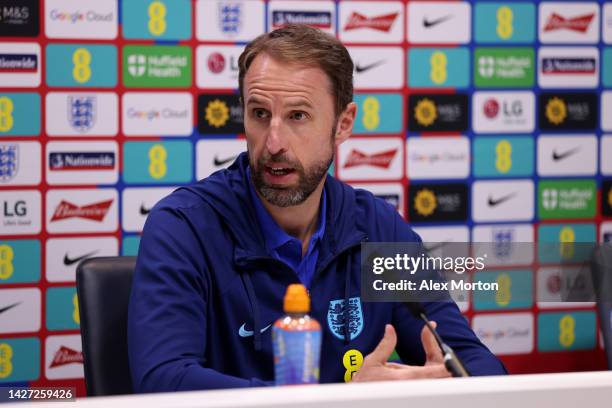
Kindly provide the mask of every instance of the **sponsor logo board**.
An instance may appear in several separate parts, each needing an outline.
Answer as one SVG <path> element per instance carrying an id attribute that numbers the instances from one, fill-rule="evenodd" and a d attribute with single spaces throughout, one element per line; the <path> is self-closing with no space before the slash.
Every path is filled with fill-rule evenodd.
<path id="1" fill-rule="evenodd" d="M 39 191 L 31 190 L 21 190 L 17 191 L 3 190 L 0 199 L 0 227 L 0 235 L 34 235 L 40 233 L 41 229 L 41 216 L 42 210 L 41 195 Z"/>
<path id="2" fill-rule="evenodd" d="M 472 184 L 472 219 L 476 222 L 517 221 L 531 221 L 534 216 L 534 188 L 533 181 L 529 180 L 497 180 L 493 181 L 477 181 Z"/>
<path id="3" fill-rule="evenodd" d="M 177 187 L 160 187 L 156 188 L 128 188 L 122 191 L 122 226 L 124 231 L 131 232 L 141 232 L 144 226 L 147 217 L 157 202 L 174 191 Z"/>
<path id="4" fill-rule="evenodd" d="M 118 195 L 116 189 L 106 188 L 97 189 L 67 190 L 48 190 L 46 198 L 46 221 L 47 231 L 51 233 L 105 232 L 116 232 L 118 224 Z"/>
<path id="5" fill-rule="evenodd" d="M 76 238 L 52 238 L 46 241 L 46 262 L 45 267 L 46 275 L 46 280 L 50 282 L 75 282 L 76 274 L 76 268 L 81 261 L 94 257 L 107 256 L 115 256 L 119 255 L 117 238 L 113 237 L 80 237 Z"/>
<path id="6" fill-rule="evenodd" d="M 411 179 L 434 179 L 457 178 L 468 178 L 470 170 L 470 144 L 468 138 L 464 137 L 437 137 L 433 138 L 417 137 L 412 137 L 407 140 L 406 150 L 407 160 L 407 176 Z"/>
<path id="7" fill-rule="evenodd" d="M 198 180 L 205 178 L 217 171 L 229 167 L 236 160 L 239 154 L 247 150 L 246 140 L 242 139 L 231 139 L 229 140 L 198 140 L 196 147 L 196 176 Z"/>
<path id="8" fill-rule="evenodd" d="M 122 98 L 122 121 L 123 131 L 126 136 L 150 136 L 154 135 L 167 136 L 190 136 L 193 131 L 193 96 L 189 93 L 170 93 L 130 92 L 124 94 Z"/>
<path id="9" fill-rule="evenodd" d="M 0 44 L 0 87 L 25 87 L 30 88 L 39 86 L 41 82 L 41 67 L 42 65 L 40 45 L 36 43 L 22 43 L 6 42 Z"/>
<path id="10" fill-rule="evenodd" d="M 105 39 L 110 40 L 117 38 L 118 24 L 118 9 L 116 1 L 108 0 L 81 0 L 77 2 L 70 0 L 47 0 L 45 3 L 45 34 L 48 38 L 67 39 Z"/>
<path id="11" fill-rule="evenodd" d="M 419 1 L 408 2 L 407 11 L 407 35 L 409 43 L 422 44 L 465 44 L 470 42 L 471 36 L 471 15 L 470 4 L 461 2 Z M 453 35 L 449 36 L 452 31 Z"/>
<path id="12" fill-rule="evenodd" d="M 346 181 L 353 180 L 400 180 L 403 176 L 404 158 L 403 140 L 400 138 L 393 138 L 378 137 L 374 138 L 351 138 L 339 146 L 338 153 L 337 169 L 339 178 Z"/>
<path id="13" fill-rule="evenodd" d="M 112 141 L 86 142 L 54 142 L 47 143 L 46 150 L 46 179 L 49 184 L 54 185 L 112 184 L 116 183 L 118 179 L 118 165 L 119 155 L 117 143 Z"/>
<path id="14" fill-rule="evenodd" d="M 196 36 L 198 40 L 205 41 L 220 41 L 243 42 L 250 41 L 265 31 L 264 23 L 265 21 L 265 10 L 264 2 L 260 0 L 251 1 L 231 0 L 219 0 L 215 1 L 205 0 L 197 0 L 196 5 Z"/>
<path id="15" fill-rule="evenodd" d="M 21 186 L 38 185 L 41 180 L 41 146 L 39 142 L 4 142 L 0 141 L 0 186 Z"/>

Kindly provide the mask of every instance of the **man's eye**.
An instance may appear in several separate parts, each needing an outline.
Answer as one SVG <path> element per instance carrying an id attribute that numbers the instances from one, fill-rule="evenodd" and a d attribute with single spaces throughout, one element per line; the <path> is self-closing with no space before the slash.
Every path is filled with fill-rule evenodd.
<path id="1" fill-rule="evenodd" d="M 291 118 L 295 120 L 300 121 L 307 119 L 307 116 L 305 112 L 293 112 L 291 116 Z"/>
<path id="2" fill-rule="evenodd" d="M 253 110 L 253 115 L 257 118 L 262 119 L 267 117 L 267 112 L 264 110 L 266 109 L 257 108 Z"/>

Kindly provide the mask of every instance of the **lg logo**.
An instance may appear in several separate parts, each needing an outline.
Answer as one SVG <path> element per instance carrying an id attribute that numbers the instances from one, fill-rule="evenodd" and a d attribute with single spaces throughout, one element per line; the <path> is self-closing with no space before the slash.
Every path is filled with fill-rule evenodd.
<path id="1" fill-rule="evenodd" d="M 22 217 L 27 215 L 27 206 L 25 201 L 21 200 L 12 203 L 5 201 L 3 203 L 3 214 L 5 218 L 14 217 Z"/>
<path id="2" fill-rule="evenodd" d="M 523 106 L 521 101 L 519 100 L 510 101 L 506 100 L 502 101 L 501 106 L 499 102 L 495 98 L 491 98 L 486 100 L 483 106 L 483 111 L 486 117 L 490 119 L 493 119 L 497 117 L 500 111 L 500 107 L 502 113 L 504 117 L 518 117 L 522 116 L 523 112 Z"/>

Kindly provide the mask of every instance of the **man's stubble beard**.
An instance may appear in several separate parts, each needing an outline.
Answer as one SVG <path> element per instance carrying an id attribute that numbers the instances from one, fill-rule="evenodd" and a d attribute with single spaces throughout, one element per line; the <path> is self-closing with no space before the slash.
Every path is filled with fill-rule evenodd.
<path id="1" fill-rule="evenodd" d="M 265 154 L 260 157 L 255 167 L 249 154 L 251 172 L 251 179 L 258 193 L 266 199 L 270 204 L 280 207 L 286 207 L 295 206 L 301 204 L 313 193 L 327 173 L 331 164 L 334 159 L 334 138 L 336 127 L 335 125 L 332 130 L 330 148 L 331 152 L 328 157 L 315 163 L 307 172 L 299 162 L 291 160 L 283 153 L 276 155 L 269 155 Z M 298 184 L 294 187 L 280 187 L 268 185 L 264 180 L 265 163 L 284 163 L 293 168 L 298 177 Z"/>

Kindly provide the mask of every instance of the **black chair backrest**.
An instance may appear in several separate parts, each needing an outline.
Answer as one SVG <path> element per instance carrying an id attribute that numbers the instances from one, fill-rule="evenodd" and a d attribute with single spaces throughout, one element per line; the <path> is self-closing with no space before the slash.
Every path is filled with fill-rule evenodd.
<path id="1" fill-rule="evenodd" d="M 127 345 L 127 324 L 128 306 L 136 257 L 101 257 L 86 259 L 78 265 L 76 275 L 85 379 L 88 396 L 127 394 L 133 393 L 129 367 Z"/>

